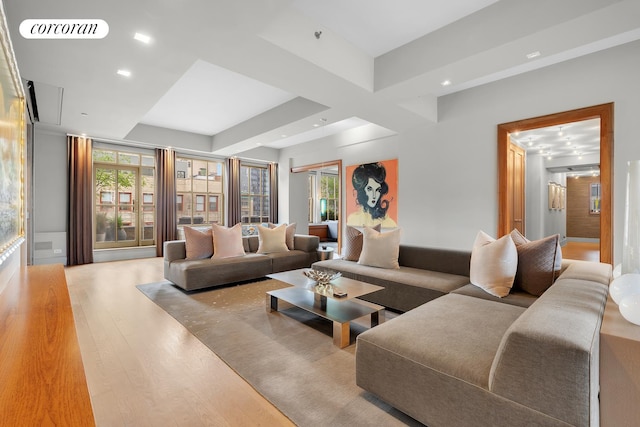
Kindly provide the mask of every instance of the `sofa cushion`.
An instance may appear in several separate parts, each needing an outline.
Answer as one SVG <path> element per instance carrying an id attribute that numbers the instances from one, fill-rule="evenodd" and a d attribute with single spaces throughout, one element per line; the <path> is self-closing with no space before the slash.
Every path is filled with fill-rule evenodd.
<path id="1" fill-rule="evenodd" d="M 389 269 L 399 269 L 398 259 L 399 253 L 400 235 L 401 229 L 397 228 L 388 232 L 382 233 L 369 227 L 364 227 L 363 232 L 363 248 L 358 263 L 364 265 Z"/>
<path id="2" fill-rule="evenodd" d="M 200 260 L 180 260 L 172 261 L 167 267 L 165 276 L 174 283 L 186 290 L 193 290 L 263 277 L 271 272 L 272 261 L 267 255 L 255 254 L 248 254 L 243 256 L 220 259 L 213 258 Z"/>
<path id="3" fill-rule="evenodd" d="M 200 230 L 185 226 L 183 229 L 185 237 L 186 259 L 191 260 L 211 258 L 213 254 L 213 237 L 211 228 L 201 231 Z"/>
<path id="4" fill-rule="evenodd" d="M 274 228 L 268 228 L 258 225 L 259 241 L 259 246 L 257 252 L 262 254 L 282 252 L 288 252 L 289 250 L 286 243 L 286 232 L 287 226 L 283 224 Z"/>
<path id="5" fill-rule="evenodd" d="M 540 296 L 552 285 L 556 277 L 556 257 L 558 252 L 559 242 L 559 236 L 558 234 L 534 241 L 521 241 L 517 236 L 515 240 L 518 256 L 518 264 L 516 276 L 514 282 L 514 288 L 519 288 L 533 295 Z M 520 235 L 517 230 L 513 230 L 517 232 L 512 234 Z"/>
<path id="6" fill-rule="evenodd" d="M 490 371 L 496 353 L 506 330 L 525 310 L 524 308 L 455 294 L 449 294 L 414 309 L 392 320 L 360 334 L 357 339 L 357 363 L 360 364 L 360 346 L 367 344 L 402 356 L 415 369 L 428 369 L 488 389 Z M 401 382 L 403 375 L 411 375 L 409 370 L 402 373 L 396 372 Z M 361 370 L 362 366 L 357 366 L 357 371 Z"/>
<path id="7" fill-rule="evenodd" d="M 285 252 L 271 253 L 267 255 L 272 260 L 272 273 L 310 267 L 315 258 L 312 258 L 312 254 L 299 250 L 290 250 L 292 251 Z"/>
<path id="8" fill-rule="evenodd" d="M 524 291 L 515 289 L 512 288 L 509 294 L 504 297 L 497 297 L 472 284 L 469 284 L 454 290 L 451 293 L 469 296 L 482 299 L 524 307 L 528 307 L 536 301 L 537 297 Z"/>
<path id="9" fill-rule="evenodd" d="M 362 251 L 363 243 L 363 236 L 362 232 L 358 229 L 352 226 L 346 226 L 345 241 L 343 257 L 345 260 L 354 261 L 358 261 L 360 257 Z M 377 231 L 381 231 L 381 224 L 378 224 L 372 228 Z"/>
<path id="10" fill-rule="evenodd" d="M 325 271 L 339 271 L 346 277 L 384 287 L 385 289 L 365 295 L 359 298 L 402 312 L 409 311 L 420 305 L 446 294 L 469 283 L 469 278 L 465 276 L 411 267 L 402 266 L 398 269 L 384 269 L 361 265 L 353 261 L 348 261 L 340 259 L 333 259 L 314 263 L 313 268 Z"/>
<path id="11" fill-rule="evenodd" d="M 515 278 L 518 264 L 518 256 L 516 247 L 510 235 L 506 235 L 497 240 L 491 237 L 482 231 L 477 234 L 472 251 L 470 269 L 470 279 L 471 283 L 481 288 L 492 295 L 499 297 L 503 297 L 509 294 Z"/>
<path id="12" fill-rule="evenodd" d="M 232 227 L 228 228 L 217 224 L 212 224 L 213 232 L 214 252 L 213 259 L 218 259 L 241 256 L 245 255 L 242 234 L 242 225 L 239 223 Z"/>

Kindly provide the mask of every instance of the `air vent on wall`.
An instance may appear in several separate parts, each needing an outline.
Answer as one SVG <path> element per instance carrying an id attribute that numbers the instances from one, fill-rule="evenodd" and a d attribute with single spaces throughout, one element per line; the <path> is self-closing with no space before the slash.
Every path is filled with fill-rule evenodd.
<path id="1" fill-rule="evenodd" d="M 61 111 L 63 95 L 63 88 L 44 83 L 29 80 L 25 80 L 24 84 L 25 86 L 27 107 L 31 121 L 46 124 L 59 126 L 61 123 Z"/>

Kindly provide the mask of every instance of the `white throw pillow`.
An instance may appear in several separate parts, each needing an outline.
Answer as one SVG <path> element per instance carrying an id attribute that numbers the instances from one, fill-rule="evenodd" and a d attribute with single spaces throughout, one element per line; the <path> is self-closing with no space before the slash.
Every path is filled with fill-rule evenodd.
<path id="1" fill-rule="evenodd" d="M 377 231 L 370 227 L 364 227 L 362 232 L 363 234 L 363 245 L 358 264 L 389 269 L 399 269 L 399 264 L 398 260 L 399 254 L 400 235 L 401 229 L 397 228 L 391 231 L 382 233 Z"/>
<path id="2" fill-rule="evenodd" d="M 518 259 L 516 246 L 510 235 L 506 235 L 497 240 L 488 235 L 481 230 L 477 235 L 472 250 L 470 266 L 470 279 L 471 283 L 479 287 L 492 295 L 499 297 L 504 297 L 508 295 L 513 285 L 517 270 L 518 264 Z"/>
<path id="3" fill-rule="evenodd" d="M 212 257 L 214 259 L 218 259 L 245 255 L 242 237 L 242 227 L 241 222 L 229 228 L 216 224 L 212 224 L 214 253 Z"/>
<path id="4" fill-rule="evenodd" d="M 261 254 L 283 252 L 288 252 L 289 249 L 286 243 L 286 237 L 287 225 L 283 224 L 274 228 L 269 228 L 258 225 L 259 245 L 257 252 Z"/>

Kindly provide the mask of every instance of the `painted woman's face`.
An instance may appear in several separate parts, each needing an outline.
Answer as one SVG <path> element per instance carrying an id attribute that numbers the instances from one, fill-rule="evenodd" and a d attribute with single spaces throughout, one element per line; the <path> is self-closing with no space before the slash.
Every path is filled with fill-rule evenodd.
<path id="1" fill-rule="evenodd" d="M 366 186 L 365 187 L 365 193 L 367 196 L 367 204 L 370 208 L 374 208 L 378 202 L 381 194 L 381 185 L 372 178 L 369 178 Z"/>

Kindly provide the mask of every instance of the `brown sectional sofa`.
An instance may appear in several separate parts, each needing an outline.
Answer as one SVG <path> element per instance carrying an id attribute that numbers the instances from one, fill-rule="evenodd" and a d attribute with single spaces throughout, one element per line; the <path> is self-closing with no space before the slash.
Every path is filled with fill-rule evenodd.
<path id="1" fill-rule="evenodd" d="M 257 235 L 251 236 L 243 236 L 244 256 L 219 259 L 212 259 L 186 260 L 185 240 L 169 241 L 164 243 L 164 277 L 178 286 L 188 291 L 265 277 L 268 274 L 295 269 L 310 267 L 313 262 L 317 261 L 317 249 L 320 241 L 317 236 L 295 234 L 294 239 L 294 249 L 286 252 L 267 254 L 258 254 L 259 237 Z"/>
<path id="2" fill-rule="evenodd" d="M 375 279 L 375 283 L 386 287 L 385 291 L 374 297 L 378 303 L 393 302 L 392 308 L 407 312 L 359 335 L 356 350 L 356 381 L 359 386 L 430 427 L 447 426 L 599 426 L 599 333 L 612 272 L 610 265 L 593 262 L 564 260 L 562 274 L 540 298 L 517 291 L 504 298 L 495 297 L 455 276 L 468 276 L 470 253 L 424 248 L 401 247 L 400 270 L 387 270 L 359 265 L 351 261 L 336 260 L 315 263 L 314 268 L 332 269 L 362 280 Z M 411 303 L 392 294 L 405 291 L 410 285 L 416 302 Z M 434 270 L 420 273 L 420 267 Z"/>

